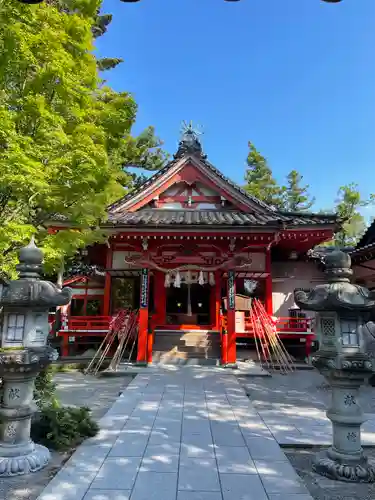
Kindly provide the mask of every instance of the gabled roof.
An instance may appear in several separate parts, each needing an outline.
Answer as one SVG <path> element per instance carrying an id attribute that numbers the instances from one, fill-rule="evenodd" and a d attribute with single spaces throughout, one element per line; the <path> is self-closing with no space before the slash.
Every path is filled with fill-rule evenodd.
<path id="1" fill-rule="evenodd" d="M 192 130 L 188 129 L 184 134 L 179 144 L 179 148 L 172 161 L 145 181 L 142 185 L 108 207 L 108 221 L 106 225 L 127 226 L 168 227 L 177 225 L 221 227 L 230 226 L 250 227 L 255 226 L 289 227 L 326 226 L 334 226 L 337 222 L 337 215 L 325 214 L 291 213 L 279 211 L 251 195 L 223 174 L 208 161 L 202 150 L 201 144 Z M 178 181 L 191 182 L 197 180 L 215 188 L 222 196 L 230 202 L 230 208 L 224 206 L 219 209 L 194 210 L 193 208 L 177 210 L 171 209 L 151 208 L 149 203 L 160 194 L 164 192 L 172 185 Z"/>
<path id="2" fill-rule="evenodd" d="M 108 208 L 109 214 L 113 214 L 120 211 L 129 209 L 140 198 L 144 197 L 146 193 L 166 182 L 171 176 L 179 173 L 188 165 L 197 168 L 203 174 L 211 174 L 211 178 L 212 182 L 221 183 L 217 186 L 222 189 L 226 195 L 231 196 L 239 202 L 245 205 L 250 209 L 260 212 L 274 213 L 275 209 L 251 195 L 223 174 L 203 157 L 198 157 L 191 155 L 180 158 L 175 158 L 164 167 L 153 175 L 136 189 L 127 194 Z"/>

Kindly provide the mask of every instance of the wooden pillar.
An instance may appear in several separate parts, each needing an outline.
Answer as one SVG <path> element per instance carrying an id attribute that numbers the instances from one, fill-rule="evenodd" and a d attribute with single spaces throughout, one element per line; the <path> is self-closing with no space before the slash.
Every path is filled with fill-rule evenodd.
<path id="1" fill-rule="evenodd" d="M 68 334 L 64 334 L 62 335 L 61 346 L 61 357 L 65 357 L 69 356 L 69 338 Z"/>
<path id="2" fill-rule="evenodd" d="M 147 365 L 147 347 L 148 327 L 149 285 L 149 269 L 143 268 L 141 271 L 140 301 L 139 320 L 138 339 L 137 362 L 138 364 Z"/>
<path id="3" fill-rule="evenodd" d="M 111 300 L 111 276 L 109 271 L 106 271 L 105 280 L 104 292 L 103 307 L 103 316 L 110 316 Z M 113 263 L 113 251 L 112 246 L 109 248 L 107 248 L 106 257 L 106 268 L 111 270 Z"/>
<path id="4" fill-rule="evenodd" d="M 236 330 L 235 311 L 236 279 L 235 275 L 235 271 L 231 270 L 228 273 L 227 296 L 227 331 L 228 343 L 227 360 L 227 364 L 234 366 L 236 363 Z"/>
<path id="5" fill-rule="evenodd" d="M 267 276 L 265 279 L 265 310 L 269 315 L 273 315 L 272 289 L 272 279 L 271 256 L 271 250 L 267 248 L 265 259 L 265 272 L 269 274 Z"/>

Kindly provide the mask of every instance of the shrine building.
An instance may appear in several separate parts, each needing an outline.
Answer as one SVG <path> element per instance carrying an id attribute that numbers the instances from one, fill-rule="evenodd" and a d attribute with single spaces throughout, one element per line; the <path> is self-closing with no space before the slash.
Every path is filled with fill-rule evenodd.
<path id="1" fill-rule="evenodd" d="M 375 222 L 374 220 L 358 243 L 355 249 L 350 252 L 350 254 L 352 261 L 352 266 L 355 279 L 357 282 L 365 286 L 371 290 L 375 289 Z"/>
<path id="2" fill-rule="evenodd" d="M 325 277 L 307 256 L 309 250 L 332 237 L 337 225 L 335 215 L 281 212 L 255 198 L 222 174 L 207 159 L 197 135 L 189 128 L 182 136 L 176 153 L 171 161 L 139 187 L 109 207 L 107 221 L 101 224 L 108 236 L 107 243 L 93 245 L 83 252 L 85 262 L 103 270 L 95 275 L 77 275 L 66 280 L 65 285 L 74 288 L 72 303 L 63 310 L 56 334 L 61 338 L 61 356 L 83 352 L 93 341 L 100 342 L 108 330 L 110 319 L 121 309 L 138 311 L 138 337 L 135 357 L 140 364 L 153 361 L 156 352 L 163 352 L 184 344 L 187 356 L 197 353 L 204 338 L 213 351 L 205 350 L 206 356 L 218 356 L 222 363 L 230 365 L 236 363 L 236 346 L 239 339 L 254 336 L 254 326 L 250 320 L 251 302 L 257 298 L 263 304 L 267 314 L 275 318 L 277 330 L 282 340 L 303 343 L 308 351 L 313 335 L 310 319 L 295 307 L 293 293 L 296 288 L 308 289 Z M 58 231 L 64 224 L 55 223 L 51 231 Z"/>

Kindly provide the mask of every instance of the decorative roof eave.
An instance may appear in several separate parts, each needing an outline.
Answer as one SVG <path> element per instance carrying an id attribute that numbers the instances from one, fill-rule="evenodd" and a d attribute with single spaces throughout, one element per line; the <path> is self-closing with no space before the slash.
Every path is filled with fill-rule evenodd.
<path id="1" fill-rule="evenodd" d="M 202 157 L 197 157 L 192 155 L 188 155 L 172 160 L 163 168 L 157 172 L 135 190 L 127 194 L 122 198 L 108 207 L 108 212 L 113 214 L 120 211 L 126 211 L 138 202 L 152 195 L 152 193 L 165 184 L 169 179 L 175 175 L 187 164 L 191 164 L 203 173 L 222 190 L 228 192 L 234 200 L 254 210 L 255 209 L 261 213 L 277 213 L 277 211 L 265 203 L 250 195 L 243 189 L 221 173 L 218 169 Z"/>
<path id="2" fill-rule="evenodd" d="M 375 242 L 369 244 L 359 248 L 356 248 L 350 252 L 350 255 L 352 259 L 352 261 L 354 265 L 358 263 L 364 262 L 375 259 Z"/>
<path id="3" fill-rule="evenodd" d="M 113 234 L 119 230 L 125 230 L 128 232 L 137 232 L 141 233 L 146 231 L 159 232 L 163 233 L 166 232 L 199 232 L 203 231 L 218 232 L 241 232 L 248 233 L 249 231 L 262 233 L 280 231 L 280 225 L 276 224 L 262 226 L 260 225 L 240 225 L 236 226 L 232 225 L 178 225 L 146 224 L 111 224 L 107 223 L 103 226 L 106 230 L 110 230 Z"/>
<path id="4" fill-rule="evenodd" d="M 367 229 L 357 244 L 356 249 L 361 250 L 362 248 L 366 248 L 370 246 L 371 244 L 375 243 L 375 220 L 374 220 Z"/>

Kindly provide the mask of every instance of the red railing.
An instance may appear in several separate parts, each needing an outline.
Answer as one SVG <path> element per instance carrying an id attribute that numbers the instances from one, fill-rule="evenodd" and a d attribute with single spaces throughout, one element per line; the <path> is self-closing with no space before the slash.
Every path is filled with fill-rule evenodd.
<path id="1" fill-rule="evenodd" d="M 294 334 L 292 333 L 311 334 L 312 332 L 312 323 L 311 319 L 307 318 L 283 317 L 277 317 L 276 320 L 276 326 L 278 334 Z M 251 337 L 254 333 L 251 318 L 245 315 L 245 331 L 236 331 L 241 336 L 245 336 L 250 335 Z M 221 323 L 222 327 L 226 328 L 227 324 L 227 319 L 226 315 L 221 315 Z"/>
<path id="2" fill-rule="evenodd" d="M 103 331 L 104 332 L 109 330 L 110 321 L 112 320 L 111 316 L 72 316 L 68 317 L 67 324 L 65 327 L 62 325 L 61 331 L 67 330 L 73 332 L 99 332 Z"/>
<path id="3" fill-rule="evenodd" d="M 107 332 L 112 318 L 111 316 L 71 316 L 63 319 L 60 329 L 60 333 L 67 332 L 87 333 L 92 332 Z M 311 333 L 311 319 L 307 318 L 283 317 L 276 318 L 277 333 L 303 333 L 307 334 Z M 252 322 L 249 316 L 245 316 L 245 332 L 236 332 L 241 335 L 253 334 Z M 221 323 L 222 327 L 226 327 L 227 323 L 226 315 L 221 315 Z M 52 325 L 54 321 L 54 315 L 50 315 L 49 320 L 50 325 Z"/>
<path id="4" fill-rule="evenodd" d="M 286 332 L 284 333 L 292 332 L 311 333 L 311 319 L 307 318 L 303 318 L 281 317 L 282 318 L 277 318 L 276 325 L 278 332 Z"/>

